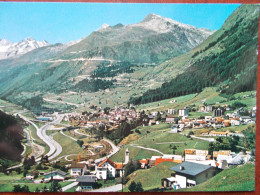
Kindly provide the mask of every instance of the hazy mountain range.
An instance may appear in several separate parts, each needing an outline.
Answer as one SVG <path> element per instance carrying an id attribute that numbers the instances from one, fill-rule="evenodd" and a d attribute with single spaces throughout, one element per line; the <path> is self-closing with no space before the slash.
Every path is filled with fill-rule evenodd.
<path id="1" fill-rule="evenodd" d="M 44 96 L 47 93 L 57 94 L 64 93 L 69 90 L 79 92 L 87 92 L 86 99 L 93 97 L 93 93 L 98 93 L 99 101 L 108 94 L 98 92 L 109 88 L 113 97 L 120 103 L 125 103 L 131 97 L 139 98 L 130 100 L 135 103 L 147 102 L 200 91 L 203 87 L 217 85 L 227 81 L 239 90 L 241 87 L 238 80 L 251 72 L 256 64 L 256 55 L 258 30 L 258 5 L 242 5 L 228 18 L 222 28 L 216 32 L 180 23 L 169 18 L 165 18 L 155 14 L 149 14 L 139 23 L 127 25 L 118 24 L 113 27 L 105 24 L 85 38 L 69 44 L 55 44 L 35 49 L 19 57 L 0 60 L 0 66 L 1 98 L 5 98 L 16 103 L 23 104 L 36 93 Z M 168 86 L 163 91 L 157 90 L 155 94 L 159 93 L 160 97 L 151 98 L 149 92 L 144 95 L 145 100 L 138 97 L 150 89 L 154 89 L 161 86 Z M 126 94 L 117 95 L 119 91 L 128 89 Z M 184 89 L 183 86 L 190 86 L 190 90 Z M 254 89 L 251 83 L 247 89 Z M 229 82 L 229 76 L 234 79 Z M 195 77 L 194 81 L 189 79 Z"/>
<path id="2" fill-rule="evenodd" d="M 34 39 L 30 37 L 31 38 L 26 38 L 23 40 L 19 42 L 14 42 L 14 43 L 6 39 L 0 39 L 0 59 L 4 59 L 12 57 L 16 57 L 24 54 L 32 50 L 49 45 L 50 44 L 46 41 L 45 40 L 41 41 L 37 41 Z"/>

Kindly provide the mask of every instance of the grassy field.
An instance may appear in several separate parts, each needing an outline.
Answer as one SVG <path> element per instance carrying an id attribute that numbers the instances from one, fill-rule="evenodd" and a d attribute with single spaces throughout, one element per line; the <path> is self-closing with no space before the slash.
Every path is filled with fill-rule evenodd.
<path id="1" fill-rule="evenodd" d="M 47 124 L 44 122 L 36 121 L 38 122 L 34 122 L 38 127 L 39 128 L 40 128 L 45 125 Z"/>
<path id="2" fill-rule="evenodd" d="M 209 142 L 197 139 L 189 138 L 181 134 L 177 134 L 169 133 L 170 129 L 170 124 L 161 124 L 159 125 L 135 128 L 140 131 L 140 134 L 136 133 L 134 129 L 135 134 L 139 136 L 139 139 L 131 141 L 128 144 L 124 145 L 120 151 L 111 157 L 112 160 L 118 161 L 122 161 L 124 158 L 124 152 L 127 147 L 130 153 L 130 159 L 138 159 L 149 158 L 154 155 L 161 155 L 160 153 L 138 148 L 134 146 L 142 146 L 148 148 L 152 148 L 157 150 L 165 154 L 173 154 L 173 151 L 170 145 L 173 146 L 174 145 L 178 148 L 175 150 L 175 154 L 183 155 L 184 149 L 202 149 L 207 150 L 208 148 Z"/>
<path id="3" fill-rule="evenodd" d="M 31 154 L 32 150 L 30 146 L 29 148 L 29 146 L 24 144 L 26 148 L 25 153 L 24 151 L 23 157 L 25 157 Z"/>
<path id="4" fill-rule="evenodd" d="M 171 162 L 162 162 L 160 164 L 149 169 L 140 169 L 133 173 L 128 176 L 130 179 L 126 185 L 126 188 L 124 188 L 128 191 L 127 185 L 128 187 L 132 181 L 139 182 L 141 182 L 144 190 L 149 190 L 155 188 L 157 188 L 161 186 L 161 179 L 163 178 L 170 177 L 173 172 L 168 169 L 174 166 L 178 164 L 177 163 Z"/>
<path id="5" fill-rule="evenodd" d="M 77 186 L 75 186 L 65 191 L 66 192 L 76 192 Z"/>
<path id="6" fill-rule="evenodd" d="M 35 192 L 35 191 L 37 187 L 40 191 L 45 185 L 48 189 L 50 187 L 51 183 L 47 183 L 43 184 L 43 183 L 38 184 L 32 183 L 13 183 L 13 180 L 8 180 L 8 182 L 4 184 L 3 184 L 1 180 L 0 180 L 1 184 L 0 182 L 0 192 L 12 192 L 14 187 L 14 185 L 18 185 L 18 184 L 22 186 L 27 185 L 29 188 L 30 192 Z M 63 187 L 73 182 L 67 181 L 63 182 L 59 182 L 59 184 Z M 1 179 L 1 176 L 0 178 Z"/>
<path id="7" fill-rule="evenodd" d="M 220 173 L 214 177 L 203 183 L 199 185 L 189 189 L 181 190 L 184 191 L 253 191 L 255 188 L 255 165 L 251 164 L 247 164 L 242 166 L 230 169 L 225 170 Z"/>
<path id="8" fill-rule="evenodd" d="M 81 147 L 75 142 L 77 141 L 74 141 L 71 139 L 63 135 L 60 132 L 58 133 L 53 136 L 54 140 L 58 142 L 62 147 L 62 152 L 58 157 L 71 154 L 78 154 L 78 153 L 83 151 Z"/>
<path id="9" fill-rule="evenodd" d="M 237 99 L 236 100 L 228 101 L 227 98 L 220 96 L 220 92 L 217 92 L 217 88 L 215 87 L 211 87 L 209 88 L 205 88 L 201 93 L 197 94 L 192 94 L 178 97 L 159 101 L 140 105 L 136 106 L 137 110 L 140 111 L 144 110 L 149 112 L 150 111 L 165 111 L 170 108 L 175 109 L 179 109 L 189 105 L 194 105 L 198 107 L 198 106 L 203 104 L 202 99 L 203 101 L 204 99 L 207 104 L 217 105 L 224 105 L 228 104 L 230 105 L 236 101 L 246 104 L 249 109 L 256 105 L 256 99 L 255 95 L 256 91 L 253 91 L 238 93 L 233 96 Z M 193 117 L 203 115 L 203 113 L 194 113 L 191 115 L 195 116 Z M 175 99 L 177 101 L 174 103 L 170 103 L 170 101 Z M 250 97 L 243 98 L 244 95 L 249 95 Z M 213 113 L 205 113 L 205 115 L 210 115 Z M 215 104 L 218 102 L 220 104 Z"/>
<path id="10" fill-rule="evenodd" d="M 20 106 L 14 104 L 10 102 L 0 99 L 0 110 L 1 110 L 6 113 L 11 114 L 13 114 L 17 112 L 21 112 L 25 110 Z"/>
<path id="11" fill-rule="evenodd" d="M 146 111 L 151 111 L 166 110 L 168 108 L 174 108 L 179 107 L 179 105 L 190 100 L 196 96 L 196 94 L 191 94 L 189 95 L 184 96 L 173 98 L 172 98 L 160 101 L 145 104 L 137 105 L 136 108 L 139 111 L 145 110 Z M 170 103 L 170 102 L 175 99 L 178 102 L 172 103 Z"/>
<path id="12" fill-rule="evenodd" d="M 256 125 L 254 124 L 245 124 L 247 125 L 232 126 L 218 129 L 214 130 L 217 131 L 225 131 L 223 132 L 228 131 L 235 131 L 240 132 L 247 129 L 249 127 L 253 127 Z"/>
<path id="13" fill-rule="evenodd" d="M 141 150 L 143 149 L 138 148 L 128 145 L 127 145 L 123 147 L 119 150 L 119 152 L 112 156 L 110 159 L 115 162 L 124 162 L 125 158 L 125 151 L 128 147 L 130 159 L 135 160 L 139 160 L 145 158 L 150 158 L 152 156 L 156 156 L 160 155 L 160 153 L 146 150 Z"/>
<path id="14" fill-rule="evenodd" d="M 35 143 L 40 145 L 44 147 L 45 151 L 44 154 L 46 154 L 50 149 L 48 145 L 42 140 L 37 136 L 37 134 L 36 130 L 34 126 L 31 125 L 27 128 L 30 130 L 31 134 L 31 135 L 33 138 Z"/>

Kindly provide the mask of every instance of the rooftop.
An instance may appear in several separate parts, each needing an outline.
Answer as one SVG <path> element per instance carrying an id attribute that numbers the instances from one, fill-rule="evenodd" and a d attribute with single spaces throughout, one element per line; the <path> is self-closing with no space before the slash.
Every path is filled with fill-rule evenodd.
<path id="1" fill-rule="evenodd" d="M 66 175 L 66 173 L 60 170 L 56 170 L 48 173 L 43 174 L 45 175 L 49 175 L 50 174 L 57 173 L 64 176 Z"/>
<path id="2" fill-rule="evenodd" d="M 76 163 L 78 164 L 73 164 L 72 163 L 71 168 L 79 168 L 83 169 L 86 165 L 82 163 Z"/>
<path id="3" fill-rule="evenodd" d="M 97 177 L 94 175 L 86 175 L 82 176 L 79 176 L 76 178 L 76 182 L 93 182 L 91 183 L 96 182 Z"/>
<path id="4" fill-rule="evenodd" d="M 191 162 L 189 162 L 186 161 L 182 163 L 170 168 L 171 171 L 175 171 L 177 173 L 181 173 L 193 176 L 195 176 L 211 168 L 211 166 L 207 165 L 200 164 Z"/>
<path id="5" fill-rule="evenodd" d="M 98 167 L 100 167 L 105 163 L 107 162 L 108 163 L 115 168 L 116 168 L 116 164 L 108 158 L 106 159 L 99 164 Z"/>

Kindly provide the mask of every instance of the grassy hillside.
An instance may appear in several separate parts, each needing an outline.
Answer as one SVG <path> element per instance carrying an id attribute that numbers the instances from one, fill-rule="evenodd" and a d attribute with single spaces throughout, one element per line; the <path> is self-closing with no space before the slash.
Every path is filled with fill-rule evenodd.
<path id="1" fill-rule="evenodd" d="M 126 103 L 129 97 L 140 94 L 144 91 L 161 86 L 162 81 L 151 79 L 160 75 L 150 74 L 157 65 L 176 56 L 186 53 L 199 44 L 212 33 L 209 31 L 201 30 L 194 27 L 184 28 L 164 19 L 160 24 L 164 23 L 173 30 L 163 33 L 148 29 L 141 26 L 121 25 L 112 26 L 102 30 L 95 31 L 90 35 L 79 42 L 69 47 L 65 45 L 58 44 L 34 50 L 17 59 L 10 59 L 1 61 L 0 80 L 1 84 L 0 89 L 1 92 L 0 97 L 20 105 L 23 105 L 34 96 L 54 97 L 60 94 L 70 101 L 78 103 L 86 102 L 90 104 L 105 106 Z M 163 78 L 172 78 L 176 76 L 179 71 L 184 71 L 187 65 L 177 65 L 171 67 L 175 70 Z M 67 91 L 75 91 L 78 93 L 70 97 Z M 154 19 L 152 15 L 142 22 L 147 22 Z M 107 95 L 111 95 L 112 101 L 106 100 Z M 35 110 L 34 106 L 29 105 L 28 108 Z M 112 93 L 103 91 L 108 88 Z M 162 71 L 162 76 L 166 73 Z"/>
<path id="2" fill-rule="evenodd" d="M 134 134 L 138 136 L 138 138 L 128 142 L 127 144 L 122 147 L 120 151 L 111 157 L 112 160 L 117 161 L 121 161 L 124 159 L 124 155 L 126 148 L 129 148 L 130 158 L 137 160 L 145 158 L 149 158 L 152 156 L 161 156 L 161 153 L 166 154 L 173 154 L 173 150 L 172 148 L 174 144 L 176 147 L 175 154 L 183 155 L 184 149 L 192 149 L 190 148 L 198 149 L 202 149 L 207 150 L 209 142 L 197 139 L 189 138 L 183 135 L 177 134 L 169 133 L 171 124 L 160 124 L 160 125 L 141 127 L 139 127 L 133 130 Z M 135 146 L 140 146 L 157 150 L 158 152 L 140 148 Z"/>
<path id="3" fill-rule="evenodd" d="M 172 80 L 164 84 L 159 88 L 145 92 L 142 96 L 130 98 L 129 103 L 142 104 L 179 96 L 201 92 L 206 87 L 219 86 L 219 90 L 223 93 L 232 94 L 239 92 L 254 90 L 256 89 L 257 51 L 258 37 L 259 5 L 242 5 L 227 19 L 222 28 L 212 35 L 198 47 L 183 56 L 173 59 L 167 63 L 168 65 L 177 63 L 181 60 L 183 64 L 191 64 L 187 70 Z M 168 66 L 164 64 L 161 66 Z"/>
<path id="4" fill-rule="evenodd" d="M 190 189 L 182 190 L 180 191 L 253 191 L 255 188 L 255 165 L 253 164 L 246 164 L 239 167 L 234 168 L 225 170 L 218 174 L 214 177 L 203 183 Z"/>
<path id="5" fill-rule="evenodd" d="M 163 178 L 170 177 L 173 172 L 168 169 L 174 166 L 178 164 L 177 163 L 171 162 L 162 162 L 162 163 L 149 169 L 138 170 L 127 177 L 130 178 L 130 179 L 126 185 L 127 186 L 129 186 L 132 181 L 136 182 L 141 182 L 144 190 L 152 190 L 150 189 L 161 187 L 161 179 Z"/>
<path id="6" fill-rule="evenodd" d="M 23 128 L 21 122 L 20 120 L 19 122 L 19 118 L 15 118 L 14 116 L 6 114 L 0 110 L 0 160 L 2 165 L 2 161 L 8 160 L 12 160 L 17 161 L 21 160 L 21 154 L 23 150 L 23 147 L 21 143 L 24 138 L 23 135 Z M 5 164 L 3 161 L 3 166 L 5 166 Z"/>
<path id="7" fill-rule="evenodd" d="M 218 106 L 225 105 L 231 105 L 235 102 L 238 101 L 242 103 L 247 105 L 247 109 L 250 109 L 256 105 L 256 91 L 241 92 L 233 95 L 233 100 L 229 100 L 231 99 L 227 98 L 232 96 L 222 96 L 222 95 L 219 91 L 218 92 L 216 87 L 207 87 L 200 93 L 192 94 L 163 100 L 139 105 L 136 106 L 137 110 L 141 111 L 144 110 L 148 112 L 157 111 L 166 111 L 169 109 L 181 109 L 185 106 L 190 105 L 194 105 L 197 107 L 203 104 L 202 100 L 205 100 L 205 103 L 212 105 Z M 203 115 L 204 113 L 192 112 L 190 112 L 190 116 L 193 117 Z M 204 114 L 207 115 L 213 115 L 210 113 L 206 113 Z M 176 100 L 176 102 L 172 103 L 171 102 L 172 100 Z M 242 97 L 245 96 L 248 95 L 248 97 Z"/>

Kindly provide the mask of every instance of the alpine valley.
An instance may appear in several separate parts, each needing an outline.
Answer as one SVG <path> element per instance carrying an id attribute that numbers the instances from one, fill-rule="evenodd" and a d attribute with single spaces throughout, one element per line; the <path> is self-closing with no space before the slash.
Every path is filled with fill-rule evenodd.
<path id="1" fill-rule="evenodd" d="M 259 16 L 260 5 L 244 5 L 238 7 L 226 20 L 220 29 L 214 31 L 185 24 L 151 13 L 138 23 L 125 25 L 119 24 L 112 26 L 105 24 L 84 38 L 64 44 L 50 44 L 46 41 L 37 41 L 32 38 L 27 38 L 17 44 L 0 38 L 0 192 L 120 192 L 223 191 L 253 191 L 255 187 L 255 172 L 256 98 Z"/>
<path id="2" fill-rule="evenodd" d="M 1 97 L 14 103 L 22 105 L 32 109 L 38 109 L 41 104 L 30 105 L 30 98 L 37 96 L 42 101 L 42 97 L 48 99 L 55 99 L 63 97 L 66 101 L 89 106 L 94 104 L 103 106 L 118 105 L 124 103 L 132 103 L 136 104 L 150 102 L 192 93 L 199 92 L 205 87 L 214 86 L 220 86 L 226 88 L 228 93 L 232 93 L 255 89 L 257 58 L 258 16 L 255 6 L 240 6 L 227 20 L 220 30 L 215 32 L 205 29 L 199 29 L 193 26 L 183 24 L 168 18 L 165 18 L 155 14 L 149 14 L 140 23 L 128 25 L 118 24 L 114 26 L 104 25 L 100 28 L 81 40 L 63 45 L 59 44 L 49 45 L 45 42 L 29 49 L 37 48 L 18 57 L 1 60 L 0 81 Z M 240 84 L 241 78 L 247 78 L 246 83 Z M 248 74 L 252 75 L 249 80 Z M 10 43 L 2 40 L 1 42 Z M 33 39 L 24 39 L 28 41 Z"/>
<path id="3" fill-rule="evenodd" d="M 63 45 L 59 44 L 54 45 L 50 45 L 33 50 L 17 58 L 10 58 L 1 61 L 0 82 L 1 97 L 18 104 L 24 105 L 33 96 L 55 97 L 56 100 L 58 95 L 66 96 L 69 90 L 77 93 L 77 100 L 73 102 L 79 104 L 86 102 L 89 105 L 98 102 L 105 104 L 107 96 L 115 95 L 108 104 L 112 102 L 119 104 L 127 102 L 127 98 L 135 94 L 139 94 L 148 89 L 160 86 L 164 81 L 175 77 L 180 71 L 184 71 L 189 65 L 177 66 L 172 65 L 173 72 L 165 71 L 163 67 L 160 69 L 160 64 L 177 56 L 184 54 L 200 44 L 209 36 L 214 32 L 206 29 L 201 29 L 188 25 L 183 24 L 168 18 L 165 18 L 155 14 L 150 14 L 139 23 L 125 26 L 121 24 L 113 26 L 104 25 L 99 29 L 78 42 Z M 160 74 L 153 74 L 154 68 L 161 70 Z M 97 98 L 89 99 L 93 96 Z M 25 107 L 30 108 L 30 104 Z"/>

